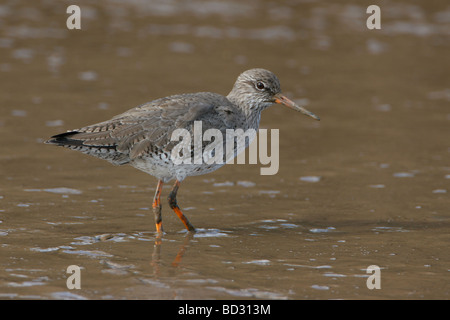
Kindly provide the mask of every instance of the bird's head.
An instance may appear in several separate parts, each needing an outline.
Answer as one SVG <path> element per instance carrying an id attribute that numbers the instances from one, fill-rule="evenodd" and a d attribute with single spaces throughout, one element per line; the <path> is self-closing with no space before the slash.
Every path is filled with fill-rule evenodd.
<path id="1" fill-rule="evenodd" d="M 315 119 L 320 121 L 320 118 L 311 112 L 302 107 L 299 106 L 281 93 L 280 82 L 275 74 L 267 70 L 259 68 L 248 70 L 240 74 L 236 81 L 232 90 L 228 96 L 229 100 L 245 108 L 261 111 L 275 103 L 284 105 L 294 110 L 298 111 Z"/>

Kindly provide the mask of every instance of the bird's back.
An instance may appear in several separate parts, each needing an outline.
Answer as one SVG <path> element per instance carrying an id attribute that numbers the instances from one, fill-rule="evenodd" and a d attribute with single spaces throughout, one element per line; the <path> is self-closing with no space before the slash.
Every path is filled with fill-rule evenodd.
<path id="1" fill-rule="evenodd" d="M 159 173 L 154 174 L 153 171 L 168 171 L 167 167 L 173 166 L 170 159 L 171 149 L 179 142 L 170 140 L 175 129 L 184 129 L 192 135 L 195 121 L 201 121 L 203 132 L 209 129 L 216 129 L 225 134 L 226 129 L 234 129 L 238 128 L 247 129 L 248 124 L 242 110 L 232 103 L 225 97 L 218 94 L 206 92 L 195 93 L 176 95 L 155 100 L 129 110 L 109 120 L 53 136 L 47 143 L 63 146 L 110 162 L 117 165 L 130 164 L 142 170 L 161 178 Z M 192 168 L 192 173 L 199 172 L 197 168 Z M 144 160 L 146 168 L 141 168 Z M 165 181 L 174 177 L 166 177 Z M 204 142 L 202 149 L 206 146 Z"/>

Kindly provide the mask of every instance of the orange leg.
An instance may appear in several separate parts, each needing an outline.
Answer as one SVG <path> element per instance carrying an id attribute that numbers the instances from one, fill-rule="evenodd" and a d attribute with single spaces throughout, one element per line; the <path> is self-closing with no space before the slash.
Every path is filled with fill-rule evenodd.
<path id="1" fill-rule="evenodd" d="M 162 207 L 160 199 L 163 184 L 162 180 L 159 180 L 158 183 L 153 201 L 152 205 L 155 218 L 156 230 L 159 234 L 163 232 L 162 223 L 162 217 L 161 213 Z"/>
<path id="2" fill-rule="evenodd" d="M 195 228 L 194 227 L 184 215 L 181 210 L 177 204 L 176 197 L 178 189 L 180 185 L 180 183 L 177 179 L 176 181 L 173 188 L 170 193 L 168 198 L 169 204 L 172 209 L 177 215 L 183 223 L 186 228 L 189 232 L 196 232 Z"/>

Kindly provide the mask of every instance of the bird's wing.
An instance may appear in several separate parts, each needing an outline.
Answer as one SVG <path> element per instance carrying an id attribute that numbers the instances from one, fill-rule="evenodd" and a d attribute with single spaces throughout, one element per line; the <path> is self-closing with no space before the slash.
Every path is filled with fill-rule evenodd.
<path id="1" fill-rule="evenodd" d="M 211 93 L 196 93 L 171 96 L 147 103 L 116 116 L 110 120 L 85 127 L 54 136 L 46 142 L 65 146 L 95 156 L 105 159 L 117 164 L 124 164 L 148 152 L 158 154 L 169 151 L 174 144 L 171 140 L 172 133 L 175 129 L 184 128 L 190 131 L 191 125 L 195 120 L 208 119 L 206 115 L 214 111 L 219 106 L 231 104 L 225 97 Z M 114 154 L 114 159 L 108 158 L 108 154 Z"/>

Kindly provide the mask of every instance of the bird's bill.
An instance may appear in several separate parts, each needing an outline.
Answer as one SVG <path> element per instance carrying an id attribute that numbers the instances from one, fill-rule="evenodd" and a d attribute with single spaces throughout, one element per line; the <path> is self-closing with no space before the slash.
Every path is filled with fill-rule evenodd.
<path id="1" fill-rule="evenodd" d="M 309 111 L 304 108 L 299 106 L 291 100 L 286 97 L 285 96 L 280 94 L 276 94 L 274 97 L 275 99 L 274 101 L 275 103 L 284 105 L 292 109 L 300 112 L 315 119 L 316 120 L 320 120 L 320 118 L 313 113 Z"/>

